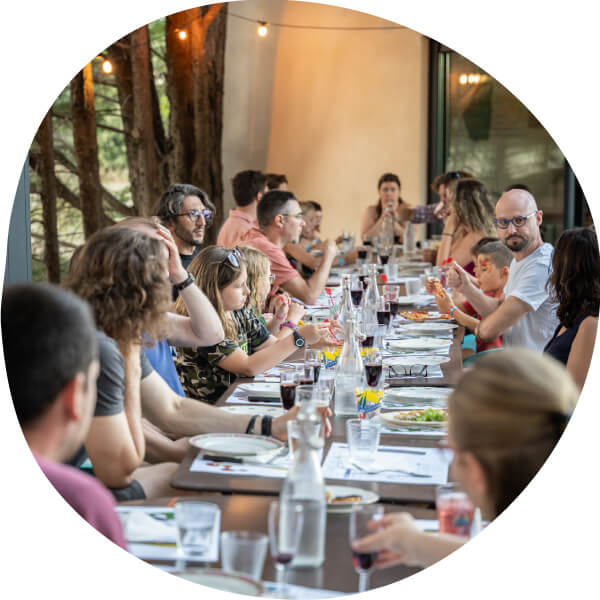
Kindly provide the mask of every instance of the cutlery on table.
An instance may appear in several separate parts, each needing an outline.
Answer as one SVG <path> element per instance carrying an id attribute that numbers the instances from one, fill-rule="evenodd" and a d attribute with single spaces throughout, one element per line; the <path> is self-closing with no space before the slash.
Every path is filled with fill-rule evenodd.
<path id="1" fill-rule="evenodd" d="M 350 463 L 360 471 L 370 475 L 373 475 L 385 472 L 399 473 L 411 476 L 417 478 L 430 478 L 432 475 L 412 472 L 406 470 L 398 469 L 367 469 L 353 462 L 354 463 Z"/>

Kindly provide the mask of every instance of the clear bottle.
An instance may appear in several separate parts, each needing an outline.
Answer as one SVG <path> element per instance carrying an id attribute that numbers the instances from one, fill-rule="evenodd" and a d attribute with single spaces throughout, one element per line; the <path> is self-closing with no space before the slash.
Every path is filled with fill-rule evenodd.
<path id="1" fill-rule="evenodd" d="M 351 316 L 344 324 L 344 344 L 337 363 L 335 378 L 335 398 L 334 411 L 336 415 L 357 415 L 357 410 L 355 396 L 355 389 L 362 386 L 365 378 L 364 367 L 357 338 L 356 316 Z"/>
<path id="2" fill-rule="evenodd" d="M 316 426 L 320 421 L 314 403 L 304 403 L 296 418 L 298 423 L 299 433 L 298 444 L 294 453 L 294 460 L 281 490 L 280 501 L 282 506 L 295 503 L 303 505 L 303 522 L 298 549 L 291 563 L 292 567 L 320 567 L 324 561 L 326 526 L 326 507 L 325 484 L 317 451 L 323 446 L 323 438 L 317 434 Z"/>
<path id="3" fill-rule="evenodd" d="M 360 307 L 362 315 L 362 323 L 363 333 L 367 333 L 367 329 L 373 326 L 377 325 L 377 308 L 380 298 L 377 282 L 377 265 L 371 263 L 368 267 L 368 271 L 367 286 L 363 294 Z"/>
<path id="4" fill-rule="evenodd" d="M 404 234 L 404 255 L 409 259 L 414 257 L 416 253 L 416 234 L 414 225 L 409 221 L 407 224 Z"/>
<path id="5" fill-rule="evenodd" d="M 380 249 L 380 254 L 390 257 L 391 252 L 394 244 L 394 236 L 395 232 L 394 227 L 393 204 L 393 200 L 388 201 L 388 209 L 385 214 L 381 228 L 381 232 L 379 241 Z"/>
<path id="6" fill-rule="evenodd" d="M 355 311 L 351 295 L 351 280 L 350 276 L 346 275 L 342 279 L 342 297 L 339 314 L 338 315 L 338 321 L 344 325 L 346 318 L 354 316 Z"/>

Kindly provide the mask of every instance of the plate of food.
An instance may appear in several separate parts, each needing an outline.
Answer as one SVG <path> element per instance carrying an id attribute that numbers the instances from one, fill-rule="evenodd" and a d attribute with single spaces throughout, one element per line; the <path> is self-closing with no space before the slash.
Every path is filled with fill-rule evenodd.
<path id="1" fill-rule="evenodd" d="M 238 389 L 244 392 L 250 396 L 259 397 L 280 397 L 280 384 L 273 382 L 254 382 L 250 383 L 246 383 L 238 385 Z"/>
<path id="2" fill-rule="evenodd" d="M 453 341 L 449 339 L 441 339 L 433 337 L 422 337 L 420 338 L 411 338 L 399 340 L 393 340 L 389 342 L 389 348 L 392 350 L 435 350 L 449 348 Z"/>
<path id="3" fill-rule="evenodd" d="M 447 409 L 428 407 L 423 409 L 403 410 L 385 413 L 380 413 L 380 419 L 388 425 L 405 426 L 418 426 L 432 428 L 444 428 L 447 424 Z"/>
<path id="4" fill-rule="evenodd" d="M 286 444 L 272 437 L 235 433 L 212 433 L 196 435 L 190 438 L 190 444 L 195 447 L 208 454 L 222 456 L 241 458 L 265 457 L 276 453 L 284 448 Z"/>
<path id="5" fill-rule="evenodd" d="M 426 321 L 437 320 L 445 321 L 449 321 L 454 320 L 452 316 L 448 314 L 443 314 L 436 311 L 402 311 L 398 314 L 405 319 L 421 323 Z"/>
<path id="6" fill-rule="evenodd" d="M 328 486 L 326 488 L 326 499 L 328 512 L 340 513 L 351 512 L 355 506 L 359 505 L 376 503 L 379 499 L 378 495 L 371 491 L 355 487 L 345 486 Z"/>

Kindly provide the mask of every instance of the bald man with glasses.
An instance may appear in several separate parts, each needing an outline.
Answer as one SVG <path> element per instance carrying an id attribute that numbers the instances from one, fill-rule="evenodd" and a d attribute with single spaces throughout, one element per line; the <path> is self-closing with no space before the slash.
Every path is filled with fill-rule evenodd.
<path id="1" fill-rule="evenodd" d="M 504 289 L 504 299 L 499 299 L 486 296 L 473 282 L 465 271 L 454 262 L 448 273 L 448 284 L 462 293 L 482 317 L 473 332 L 479 339 L 490 340 L 502 335 L 504 346 L 520 346 L 542 351 L 558 324 L 556 313 L 556 304 L 552 302 L 546 289 L 546 284 L 550 274 L 553 246 L 543 242 L 540 232 L 543 214 L 531 193 L 523 189 L 510 189 L 502 194 L 496 206 L 496 218 L 494 222 L 499 238 L 513 253 L 509 276 Z"/>

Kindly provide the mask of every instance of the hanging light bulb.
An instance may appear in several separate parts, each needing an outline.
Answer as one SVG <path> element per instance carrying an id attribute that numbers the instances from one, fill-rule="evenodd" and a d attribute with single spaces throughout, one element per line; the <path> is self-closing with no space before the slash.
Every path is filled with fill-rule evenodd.
<path id="1" fill-rule="evenodd" d="M 261 37 L 265 37 L 268 33 L 267 23 L 265 22 L 259 22 L 259 26 L 257 30 L 258 35 Z"/>
<path id="2" fill-rule="evenodd" d="M 182 29 L 183 30 L 178 30 L 178 36 L 180 40 L 185 40 L 187 37 L 187 33 L 186 31 Z"/>
<path id="3" fill-rule="evenodd" d="M 467 82 L 467 75 L 465 74 L 461 74 L 459 78 L 459 82 L 461 85 L 465 85 Z"/>
<path id="4" fill-rule="evenodd" d="M 102 65 L 102 69 L 106 74 L 110 74 L 112 72 L 113 66 L 112 68 L 112 64 L 109 59 L 104 59 Z"/>

